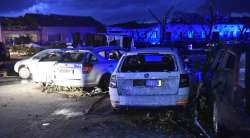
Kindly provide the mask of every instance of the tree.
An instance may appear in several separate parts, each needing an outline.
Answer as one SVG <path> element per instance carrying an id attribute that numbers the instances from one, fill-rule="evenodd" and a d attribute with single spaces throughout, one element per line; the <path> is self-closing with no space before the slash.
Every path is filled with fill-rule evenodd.
<path id="1" fill-rule="evenodd" d="M 210 42 L 212 39 L 212 34 L 213 28 L 217 21 L 219 16 L 218 15 L 217 10 L 216 12 L 215 4 L 210 0 L 209 3 L 208 11 L 208 15 L 204 17 L 204 19 L 202 27 L 204 31 L 205 35 L 206 42 Z"/>
<path id="2" fill-rule="evenodd" d="M 160 43 L 163 44 L 166 40 L 166 34 L 165 36 L 167 24 L 169 21 L 172 13 L 174 9 L 174 6 L 171 6 L 167 11 L 162 18 L 163 19 L 158 18 L 149 8 L 148 10 L 152 17 L 159 23 L 160 27 L 160 35 L 161 33 L 160 39 Z"/>
<path id="3" fill-rule="evenodd" d="M 243 40 L 247 37 L 246 34 L 247 36 L 247 31 L 250 30 L 250 18 L 244 17 L 246 18 L 241 18 L 241 21 L 240 21 L 242 25 L 238 27 L 239 33 L 240 31 L 239 40 Z"/>

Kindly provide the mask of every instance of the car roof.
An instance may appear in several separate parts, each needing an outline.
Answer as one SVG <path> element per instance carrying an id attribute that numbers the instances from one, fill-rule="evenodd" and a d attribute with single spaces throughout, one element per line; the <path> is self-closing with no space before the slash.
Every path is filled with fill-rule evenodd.
<path id="1" fill-rule="evenodd" d="M 142 49 L 137 49 L 130 52 L 124 53 L 127 55 L 132 55 L 140 53 L 170 53 L 177 54 L 178 50 L 175 48 L 144 48 Z"/>
<path id="2" fill-rule="evenodd" d="M 86 49 L 94 51 L 105 50 L 111 50 L 116 49 L 125 50 L 125 49 L 118 46 L 100 46 L 96 47 L 90 46 L 82 46 L 75 49 Z"/>

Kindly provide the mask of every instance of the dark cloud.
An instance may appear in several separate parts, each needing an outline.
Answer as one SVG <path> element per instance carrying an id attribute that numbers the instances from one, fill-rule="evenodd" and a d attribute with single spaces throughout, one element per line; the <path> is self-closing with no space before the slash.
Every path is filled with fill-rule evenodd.
<path id="1" fill-rule="evenodd" d="M 0 13 L 6 13 L 16 11 L 20 11 L 26 8 L 30 7 L 35 4 L 35 0 L 1 0 L 0 3 Z"/>
<path id="2" fill-rule="evenodd" d="M 208 6 L 211 1 L 212 3 L 217 10 L 222 14 L 224 15 L 228 15 L 232 13 L 250 13 L 250 0 L 209 0 L 199 9 L 206 10 L 204 11 L 208 10 Z"/>
<path id="3" fill-rule="evenodd" d="M 92 16 L 97 19 L 107 24 L 132 20 L 148 20 L 153 19 L 149 13 L 148 14 L 148 9 L 150 9 L 159 17 L 163 15 L 169 8 L 169 7 L 174 6 L 174 11 L 189 12 L 196 12 L 200 13 L 206 11 L 208 4 L 208 0 L 56 0 L 10 0 L 6 1 L 0 1 L 0 15 L 6 15 L 4 16 L 15 15 L 19 15 L 24 14 L 28 12 L 36 12 L 48 14 L 49 13 L 75 15 Z M 250 0 L 213 0 L 218 8 L 224 13 L 233 12 L 250 12 Z"/>

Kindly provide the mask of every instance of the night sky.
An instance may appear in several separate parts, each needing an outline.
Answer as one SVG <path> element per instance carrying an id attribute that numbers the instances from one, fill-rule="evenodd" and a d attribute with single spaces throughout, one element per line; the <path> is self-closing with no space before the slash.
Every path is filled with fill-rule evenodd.
<path id="1" fill-rule="evenodd" d="M 170 7 L 174 7 L 174 12 L 194 12 L 203 14 L 207 14 L 208 4 L 208 0 L 0 0 L 0 16 L 19 16 L 28 13 L 58 14 L 73 15 L 88 16 L 92 16 L 103 23 L 108 24 L 130 21 L 135 20 L 140 21 L 144 21 L 153 20 L 151 16 L 148 11 L 149 8 L 159 17 L 163 15 Z M 214 0 L 218 11 L 222 14 L 227 15 L 231 14 L 235 16 L 244 15 L 250 15 L 250 0 Z"/>

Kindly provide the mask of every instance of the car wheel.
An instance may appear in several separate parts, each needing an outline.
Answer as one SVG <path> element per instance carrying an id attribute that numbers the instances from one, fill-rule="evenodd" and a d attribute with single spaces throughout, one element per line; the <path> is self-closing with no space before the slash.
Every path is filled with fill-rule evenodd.
<path id="1" fill-rule="evenodd" d="M 19 77 L 23 79 L 29 79 L 31 75 L 31 74 L 28 68 L 26 67 L 22 67 L 21 69 L 20 67 L 18 74 L 19 72 Z"/>
<path id="2" fill-rule="evenodd" d="M 101 91 L 107 91 L 110 89 L 108 89 L 110 81 L 110 79 L 111 75 L 107 74 L 106 74 L 102 76 L 99 83 L 99 87 L 103 90 Z"/>

